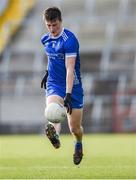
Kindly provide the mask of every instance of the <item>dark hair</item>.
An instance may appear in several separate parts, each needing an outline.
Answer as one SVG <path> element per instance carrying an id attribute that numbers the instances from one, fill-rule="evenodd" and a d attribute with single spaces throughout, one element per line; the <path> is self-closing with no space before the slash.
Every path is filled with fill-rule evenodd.
<path id="1" fill-rule="evenodd" d="M 59 8 L 55 7 L 50 7 L 46 9 L 45 8 L 43 15 L 44 19 L 46 19 L 46 21 L 54 21 L 58 19 L 60 21 L 62 21 L 61 14 L 61 10 L 60 12 Z"/>

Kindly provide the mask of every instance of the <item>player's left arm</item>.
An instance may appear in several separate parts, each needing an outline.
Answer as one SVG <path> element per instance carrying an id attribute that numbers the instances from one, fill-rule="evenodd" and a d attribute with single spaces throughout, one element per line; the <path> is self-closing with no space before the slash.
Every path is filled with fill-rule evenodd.
<path id="1" fill-rule="evenodd" d="M 72 91 L 74 79 L 74 73 L 75 65 L 76 57 L 67 57 L 65 62 L 66 70 L 66 93 L 71 93 Z"/>
<path id="2" fill-rule="evenodd" d="M 76 57 L 66 57 L 65 65 L 66 67 L 66 95 L 64 99 L 64 105 L 67 109 L 67 113 L 71 114 L 72 112 L 72 108 L 71 95 L 73 86 L 74 78 L 74 73 L 75 65 Z"/>
<path id="3" fill-rule="evenodd" d="M 67 111 L 70 115 L 72 112 L 72 102 L 71 97 L 74 81 L 75 75 L 74 70 L 75 72 L 75 66 L 77 54 L 79 46 L 78 42 L 75 36 L 73 35 L 70 37 L 69 38 L 65 44 L 65 56 L 66 60 L 65 58 L 66 75 L 66 95 L 64 99 L 64 106 L 67 107 Z"/>

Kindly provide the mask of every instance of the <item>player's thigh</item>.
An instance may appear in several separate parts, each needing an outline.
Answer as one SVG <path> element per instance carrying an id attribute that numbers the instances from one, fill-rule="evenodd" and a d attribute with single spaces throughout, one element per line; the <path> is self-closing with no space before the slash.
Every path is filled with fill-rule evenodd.
<path id="1" fill-rule="evenodd" d="M 83 108 L 79 109 L 72 109 L 72 113 L 70 116 L 69 114 L 67 115 L 68 119 L 68 121 L 69 127 L 76 128 L 80 127 L 82 123 L 83 113 Z"/>
<path id="2" fill-rule="evenodd" d="M 53 102 L 59 103 L 63 104 L 64 103 L 63 98 L 58 95 L 51 95 L 47 97 L 46 98 L 46 105 L 47 105 Z"/>

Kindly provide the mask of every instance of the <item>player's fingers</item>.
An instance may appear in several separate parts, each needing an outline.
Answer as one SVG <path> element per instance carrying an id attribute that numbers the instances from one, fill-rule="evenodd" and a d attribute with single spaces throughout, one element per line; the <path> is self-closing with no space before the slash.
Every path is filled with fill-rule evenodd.
<path id="1" fill-rule="evenodd" d="M 43 88 L 43 82 L 41 82 L 41 88 Z"/>
<path id="2" fill-rule="evenodd" d="M 67 113 L 69 113 L 70 109 L 69 104 L 66 105 L 67 109 Z"/>
<path id="3" fill-rule="evenodd" d="M 65 106 L 67 110 L 66 102 L 64 100 L 64 108 Z"/>
<path id="4" fill-rule="evenodd" d="M 46 83 L 44 83 L 44 89 L 46 89 Z"/>
<path id="5" fill-rule="evenodd" d="M 67 113 L 69 113 L 69 106 L 67 106 Z"/>
<path id="6" fill-rule="evenodd" d="M 64 100 L 64 107 L 66 108 L 67 114 L 68 112 L 68 107 L 66 103 L 65 102 Z"/>
<path id="7" fill-rule="evenodd" d="M 72 107 L 70 107 L 69 112 L 70 116 L 72 113 Z"/>

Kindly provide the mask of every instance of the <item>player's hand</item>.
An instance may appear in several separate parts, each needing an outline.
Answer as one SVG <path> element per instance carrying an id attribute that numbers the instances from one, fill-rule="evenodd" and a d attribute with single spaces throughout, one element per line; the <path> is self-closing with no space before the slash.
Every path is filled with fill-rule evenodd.
<path id="1" fill-rule="evenodd" d="M 66 95 L 64 99 L 64 105 L 67 109 L 67 113 L 72 114 L 72 107 L 71 98 L 71 94 L 70 93 L 66 93 Z"/>
<path id="2" fill-rule="evenodd" d="M 42 89 L 44 85 L 44 89 L 46 89 L 46 84 L 48 76 L 48 70 L 46 70 L 46 72 L 41 82 L 41 87 Z"/>

